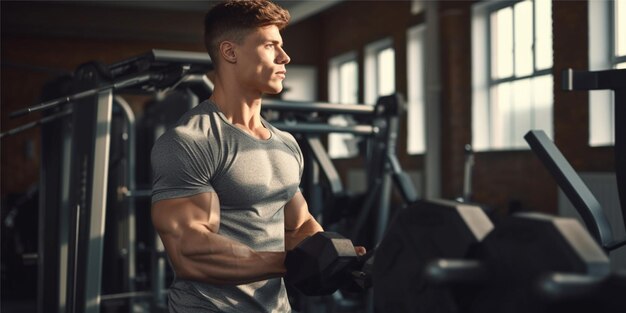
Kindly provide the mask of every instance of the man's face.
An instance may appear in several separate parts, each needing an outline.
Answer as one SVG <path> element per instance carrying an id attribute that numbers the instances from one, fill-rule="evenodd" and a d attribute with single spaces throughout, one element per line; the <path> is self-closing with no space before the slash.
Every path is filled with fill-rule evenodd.
<path id="1" fill-rule="evenodd" d="M 283 42 L 278 27 L 273 25 L 258 28 L 245 36 L 242 44 L 238 45 L 237 70 L 237 74 L 240 84 L 249 90 L 260 93 L 273 94 L 279 93 L 283 88 L 282 82 L 285 78 L 286 72 L 285 65 L 289 63 L 290 59 L 282 47 Z"/>

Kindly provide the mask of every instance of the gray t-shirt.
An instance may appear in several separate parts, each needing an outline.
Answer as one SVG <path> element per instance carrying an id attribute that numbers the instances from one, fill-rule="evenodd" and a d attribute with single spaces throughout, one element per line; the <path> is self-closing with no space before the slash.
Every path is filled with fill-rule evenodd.
<path id="1" fill-rule="evenodd" d="M 256 138 L 231 124 L 211 101 L 205 101 L 183 115 L 176 126 L 162 135 L 154 145 L 151 157 L 154 176 L 152 196 L 152 203 L 160 200 L 190 196 L 205 192 L 216 192 L 220 201 L 221 215 L 219 234 L 234 239 L 258 251 L 284 251 L 284 205 L 297 193 L 303 169 L 302 154 L 293 136 L 277 129 L 264 120 L 263 125 L 270 131 L 270 138 L 266 140 Z M 276 278 L 242 285 L 215 285 L 194 281 L 176 279 L 169 291 L 169 312 L 291 312 L 282 278 Z"/>

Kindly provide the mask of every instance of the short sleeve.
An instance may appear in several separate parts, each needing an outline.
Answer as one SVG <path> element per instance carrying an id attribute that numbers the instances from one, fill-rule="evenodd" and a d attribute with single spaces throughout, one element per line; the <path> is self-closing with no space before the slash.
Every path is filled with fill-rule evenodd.
<path id="1" fill-rule="evenodd" d="M 187 131 L 174 128 L 162 135 L 156 142 L 152 149 L 151 156 L 151 162 L 153 174 L 152 203 L 161 200 L 186 197 L 205 192 L 215 192 L 210 183 L 212 172 L 213 158 L 209 149 L 206 137 L 200 132 Z"/>

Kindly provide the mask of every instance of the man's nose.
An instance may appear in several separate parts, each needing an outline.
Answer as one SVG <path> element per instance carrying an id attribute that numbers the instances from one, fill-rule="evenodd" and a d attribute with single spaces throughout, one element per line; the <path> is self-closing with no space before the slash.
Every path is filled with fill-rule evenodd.
<path id="1" fill-rule="evenodd" d="M 281 46 L 280 51 L 280 52 L 277 59 L 277 63 L 280 64 L 286 64 L 290 63 L 291 60 L 289 56 L 283 48 Z"/>

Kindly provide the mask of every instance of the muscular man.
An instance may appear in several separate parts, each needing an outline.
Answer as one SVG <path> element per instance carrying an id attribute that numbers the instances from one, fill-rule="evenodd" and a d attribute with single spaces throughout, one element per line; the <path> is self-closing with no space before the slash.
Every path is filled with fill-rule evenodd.
<path id="1" fill-rule="evenodd" d="M 159 138 L 152 151 L 152 163 L 154 175 L 152 203 L 152 219 L 177 277 L 169 290 L 169 312 L 289 312 L 290 308 L 282 278 L 286 271 L 284 264 L 285 250 L 290 250 L 306 237 L 323 230 L 308 211 L 307 203 L 298 188 L 303 170 L 302 154 L 293 136 L 274 128 L 260 116 L 262 95 L 280 93 L 290 59 L 284 50 L 280 30 L 286 26 L 291 16 L 287 11 L 268 1 L 256 0 L 252 1 L 231 1 L 219 4 L 208 12 L 205 19 L 205 45 L 216 68 L 213 94 L 210 98 L 184 114 L 176 126 Z"/>

